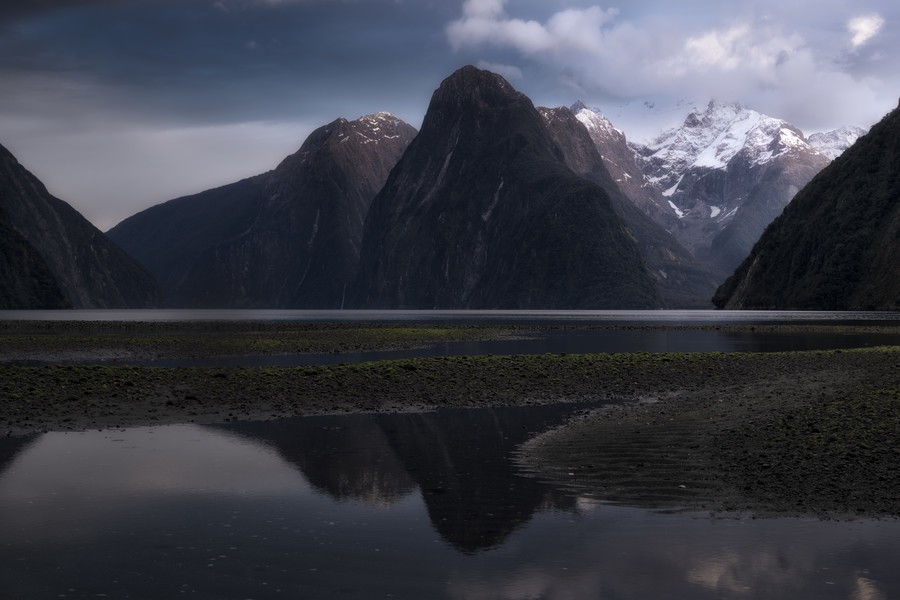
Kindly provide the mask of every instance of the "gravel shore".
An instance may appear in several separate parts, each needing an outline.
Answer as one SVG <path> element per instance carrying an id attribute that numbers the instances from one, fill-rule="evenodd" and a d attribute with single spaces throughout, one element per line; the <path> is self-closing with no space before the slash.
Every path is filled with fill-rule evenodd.
<path id="1" fill-rule="evenodd" d="M 517 459 L 533 475 L 604 500 L 654 508 L 752 512 L 756 514 L 811 514 L 836 517 L 900 516 L 900 347 L 861 350 L 781 353 L 703 353 L 445 357 L 312 367 L 219 368 L 158 368 L 118 365 L 0 364 L 0 433 L 18 435 L 51 430 L 75 430 L 186 422 L 209 423 L 328 413 L 431 410 L 444 407 L 478 407 L 566 402 L 614 402 L 612 406 L 591 411 L 523 446 Z M 426 343 L 425 338 L 508 335 L 506 330 L 418 333 L 360 328 L 354 332 L 341 331 L 315 348 L 394 347 L 398 344 Z M 99 332 L 67 336 L 0 332 L 44 360 L 98 349 Z M 151 338 L 154 355 L 184 355 L 199 331 L 173 342 L 174 332 L 137 328 L 133 337 L 142 343 L 130 346 L 117 331 L 110 352 L 144 353 Z M 282 338 L 274 347 L 262 335 L 258 347 L 297 348 L 298 335 Z"/>
<path id="2" fill-rule="evenodd" d="M 742 355 L 734 357 L 743 369 L 721 382 L 706 366 L 700 370 L 709 375 L 709 386 L 686 386 L 658 402 L 642 402 L 603 408 L 582 416 L 525 444 L 518 459 L 531 474 L 603 500 L 658 509 L 748 512 L 757 515 L 813 515 L 830 518 L 900 517 L 900 348 L 883 349 L 767 355 Z"/>

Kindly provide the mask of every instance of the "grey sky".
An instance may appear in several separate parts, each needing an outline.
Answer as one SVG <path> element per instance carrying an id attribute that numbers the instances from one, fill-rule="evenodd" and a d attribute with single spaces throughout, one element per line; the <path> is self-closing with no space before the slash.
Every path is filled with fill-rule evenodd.
<path id="1" fill-rule="evenodd" d="M 891 58 L 900 55 L 900 7 L 892 0 L 833 1 L 709 0 L 677 3 L 647 0 L 602 4 L 585 0 L 5 0 L 0 10 L 0 141 L 55 192 L 103 229 L 150 205 L 267 170 L 296 149 L 312 129 L 341 115 L 350 118 L 382 110 L 393 112 L 418 127 L 433 89 L 454 69 L 470 62 L 499 71 L 538 104 L 555 106 L 581 99 L 604 110 L 629 137 L 642 138 L 684 118 L 688 102 L 735 101 L 790 121 L 808 133 L 848 124 L 869 126 L 898 103 L 900 74 Z"/>

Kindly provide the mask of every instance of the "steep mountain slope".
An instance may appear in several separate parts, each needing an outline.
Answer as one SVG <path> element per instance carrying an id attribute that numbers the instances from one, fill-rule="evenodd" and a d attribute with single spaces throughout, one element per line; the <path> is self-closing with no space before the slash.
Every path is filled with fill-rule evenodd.
<path id="1" fill-rule="evenodd" d="M 812 148 L 800 131 L 785 121 L 766 116 L 740 106 L 711 102 L 704 112 L 692 112 L 681 127 L 664 133 L 648 146 L 634 146 L 641 167 L 651 183 L 659 189 L 677 218 L 673 234 L 699 257 L 708 259 L 721 274 L 729 273 L 745 256 L 764 229 L 812 177 L 828 164 L 830 160 Z"/>
<path id="2" fill-rule="evenodd" d="M 68 204 L 52 196 L 41 182 L 22 166 L 8 150 L 0 145 L 0 236 L 0 264 L 5 263 L 0 280 L 2 301 L 10 308 L 56 308 L 68 306 L 79 308 L 145 308 L 159 304 L 159 288 L 150 275 Z"/>
<path id="3" fill-rule="evenodd" d="M 167 305 L 183 307 L 192 306 L 181 295 L 181 288 L 186 282 L 197 257 L 209 247 L 220 241 L 237 238 L 247 230 L 260 212 L 265 198 L 264 192 L 268 177 L 261 175 L 200 193 L 176 199 L 150 208 L 124 220 L 108 232 L 109 236 L 154 275 L 159 282 Z"/>
<path id="4" fill-rule="evenodd" d="M 713 303 L 723 308 L 836 309 L 900 309 L 900 112 L 899 108 L 889 114 L 866 135 L 817 176 L 767 229 L 746 259 L 716 293 Z"/>
<path id="5" fill-rule="evenodd" d="M 20 234 L 11 226 L 4 211 L 0 210 L 0 310 L 13 309 L 57 309 L 70 307 L 45 261 L 38 251 Z"/>
<path id="6" fill-rule="evenodd" d="M 589 108 L 579 101 L 569 109 L 587 130 L 608 172 L 622 193 L 645 214 L 669 231 L 676 227 L 678 219 L 661 192 L 642 171 L 638 164 L 637 158 L 624 133 L 616 128 L 599 110 Z"/>
<path id="7" fill-rule="evenodd" d="M 622 177 L 614 181 L 608 169 L 609 161 L 604 161 L 597 149 L 596 137 L 591 134 L 584 121 L 596 126 L 601 116 L 583 108 L 577 117 L 570 109 L 563 107 L 554 109 L 538 108 L 548 127 L 553 139 L 563 151 L 566 164 L 576 173 L 600 185 L 610 198 L 616 211 L 623 220 L 631 237 L 637 242 L 643 257 L 662 294 L 665 306 L 669 308 L 706 308 L 710 306 L 709 292 L 715 289 L 719 281 L 706 269 L 669 233 L 638 208 L 632 199 L 623 194 Z M 616 158 L 618 164 L 625 164 L 625 159 L 630 159 L 633 167 L 635 163 L 622 135 L 615 130 L 606 129 L 606 133 L 620 138 L 621 146 L 627 154 Z M 618 173 L 626 174 L 624 168 Z M 606 147 L 615 147 L 607 142 Z"/>
<path id="8" fill-rule="evenodd" d="M 344 304 L 345 288 L 355 273 L 365 217 L 371 201 L 415 134 L 415 129 L 390 114 L 378 113 L 351 122 L 341 118 L 312 132 L 297 153 L 286 158 L 274 171 L 194 196 L 174 200 L 130 217 L 109 233 L 161 280 L 168 304 L 179 306 L 215 307 L 338 308 Z"/>
<path id="9" fill-rule="evenodd" d="M 655 308 L 661 303 L 655 283 L 607 194 L 597 185 L 577 175 L 563 164 L 564 157 L 531 101 L 498 75 L 466 66 L 448 77 L 434 94 L 420 132 L 392 172 L 384 188 L 374 200 L 367 218 L 355 295 L 357 306 L 403 308 Z"/>

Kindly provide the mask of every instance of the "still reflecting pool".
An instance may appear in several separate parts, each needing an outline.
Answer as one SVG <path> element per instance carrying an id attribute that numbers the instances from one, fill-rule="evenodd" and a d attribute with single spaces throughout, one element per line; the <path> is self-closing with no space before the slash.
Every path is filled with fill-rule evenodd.
<path id="1" fill-rule="evenodd" d="M 472 598 L 532 598 L 701 599 L 726 598 L 887 600 L 900 597 L 900 579 L 895 562 L 900 553 L 900 524 L 893 521 L 824 522 L 801 519 L 715 519 L 699 514 L 663 514 L 587 501 L 517 473 L 510 453 L 528 437 L 560 422 L 575 409 L 571 405 L 391 415 L 355 415 L 203 427 L 190 425 L 67 434 L 57 433 L 0 441 L 0 577 L 6 598 Z"/>

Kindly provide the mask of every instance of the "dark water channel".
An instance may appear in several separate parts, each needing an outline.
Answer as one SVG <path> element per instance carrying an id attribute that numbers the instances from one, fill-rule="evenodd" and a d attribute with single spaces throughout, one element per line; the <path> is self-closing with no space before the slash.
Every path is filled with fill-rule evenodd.
<path id="1" fill-rule="evenodd" d="M 303 354 L 235 356 L 125 361 L 132 365 L 165 367 L 274 366 L 305 366 L 444 356 L 570 353 L 683 352 L 774 352 L 855 348 L 885 345 L 900 345 L 900 327 L 894 332 L 875 333 L 823 331 L 796 331 L 704 329 L 599 329 L 561 328 L 526 334 L 524 339 L 454 342 L 447 342 L 416 349 L 392 351 L 377 351 L 335 354 Z"/>
<path id="2" fill-rule="evenodd" d="M 52 433 L 0 442 L 0 598 L 278 598 L 621 599 L 809 599 L 886 600 L 900 597 L 900 522 L 827 522 L 803 519 L 715 519 L 699 514 L 658 514 L 635 508 L 599 504 L 519 475 L 510 455 L 519 443 L 564 419 L 575 408 L 554 406 L 487 410 L 459 410 L 420 414 L 334 416 L 204 427 L 189 425 L 78 433 Z"/>

